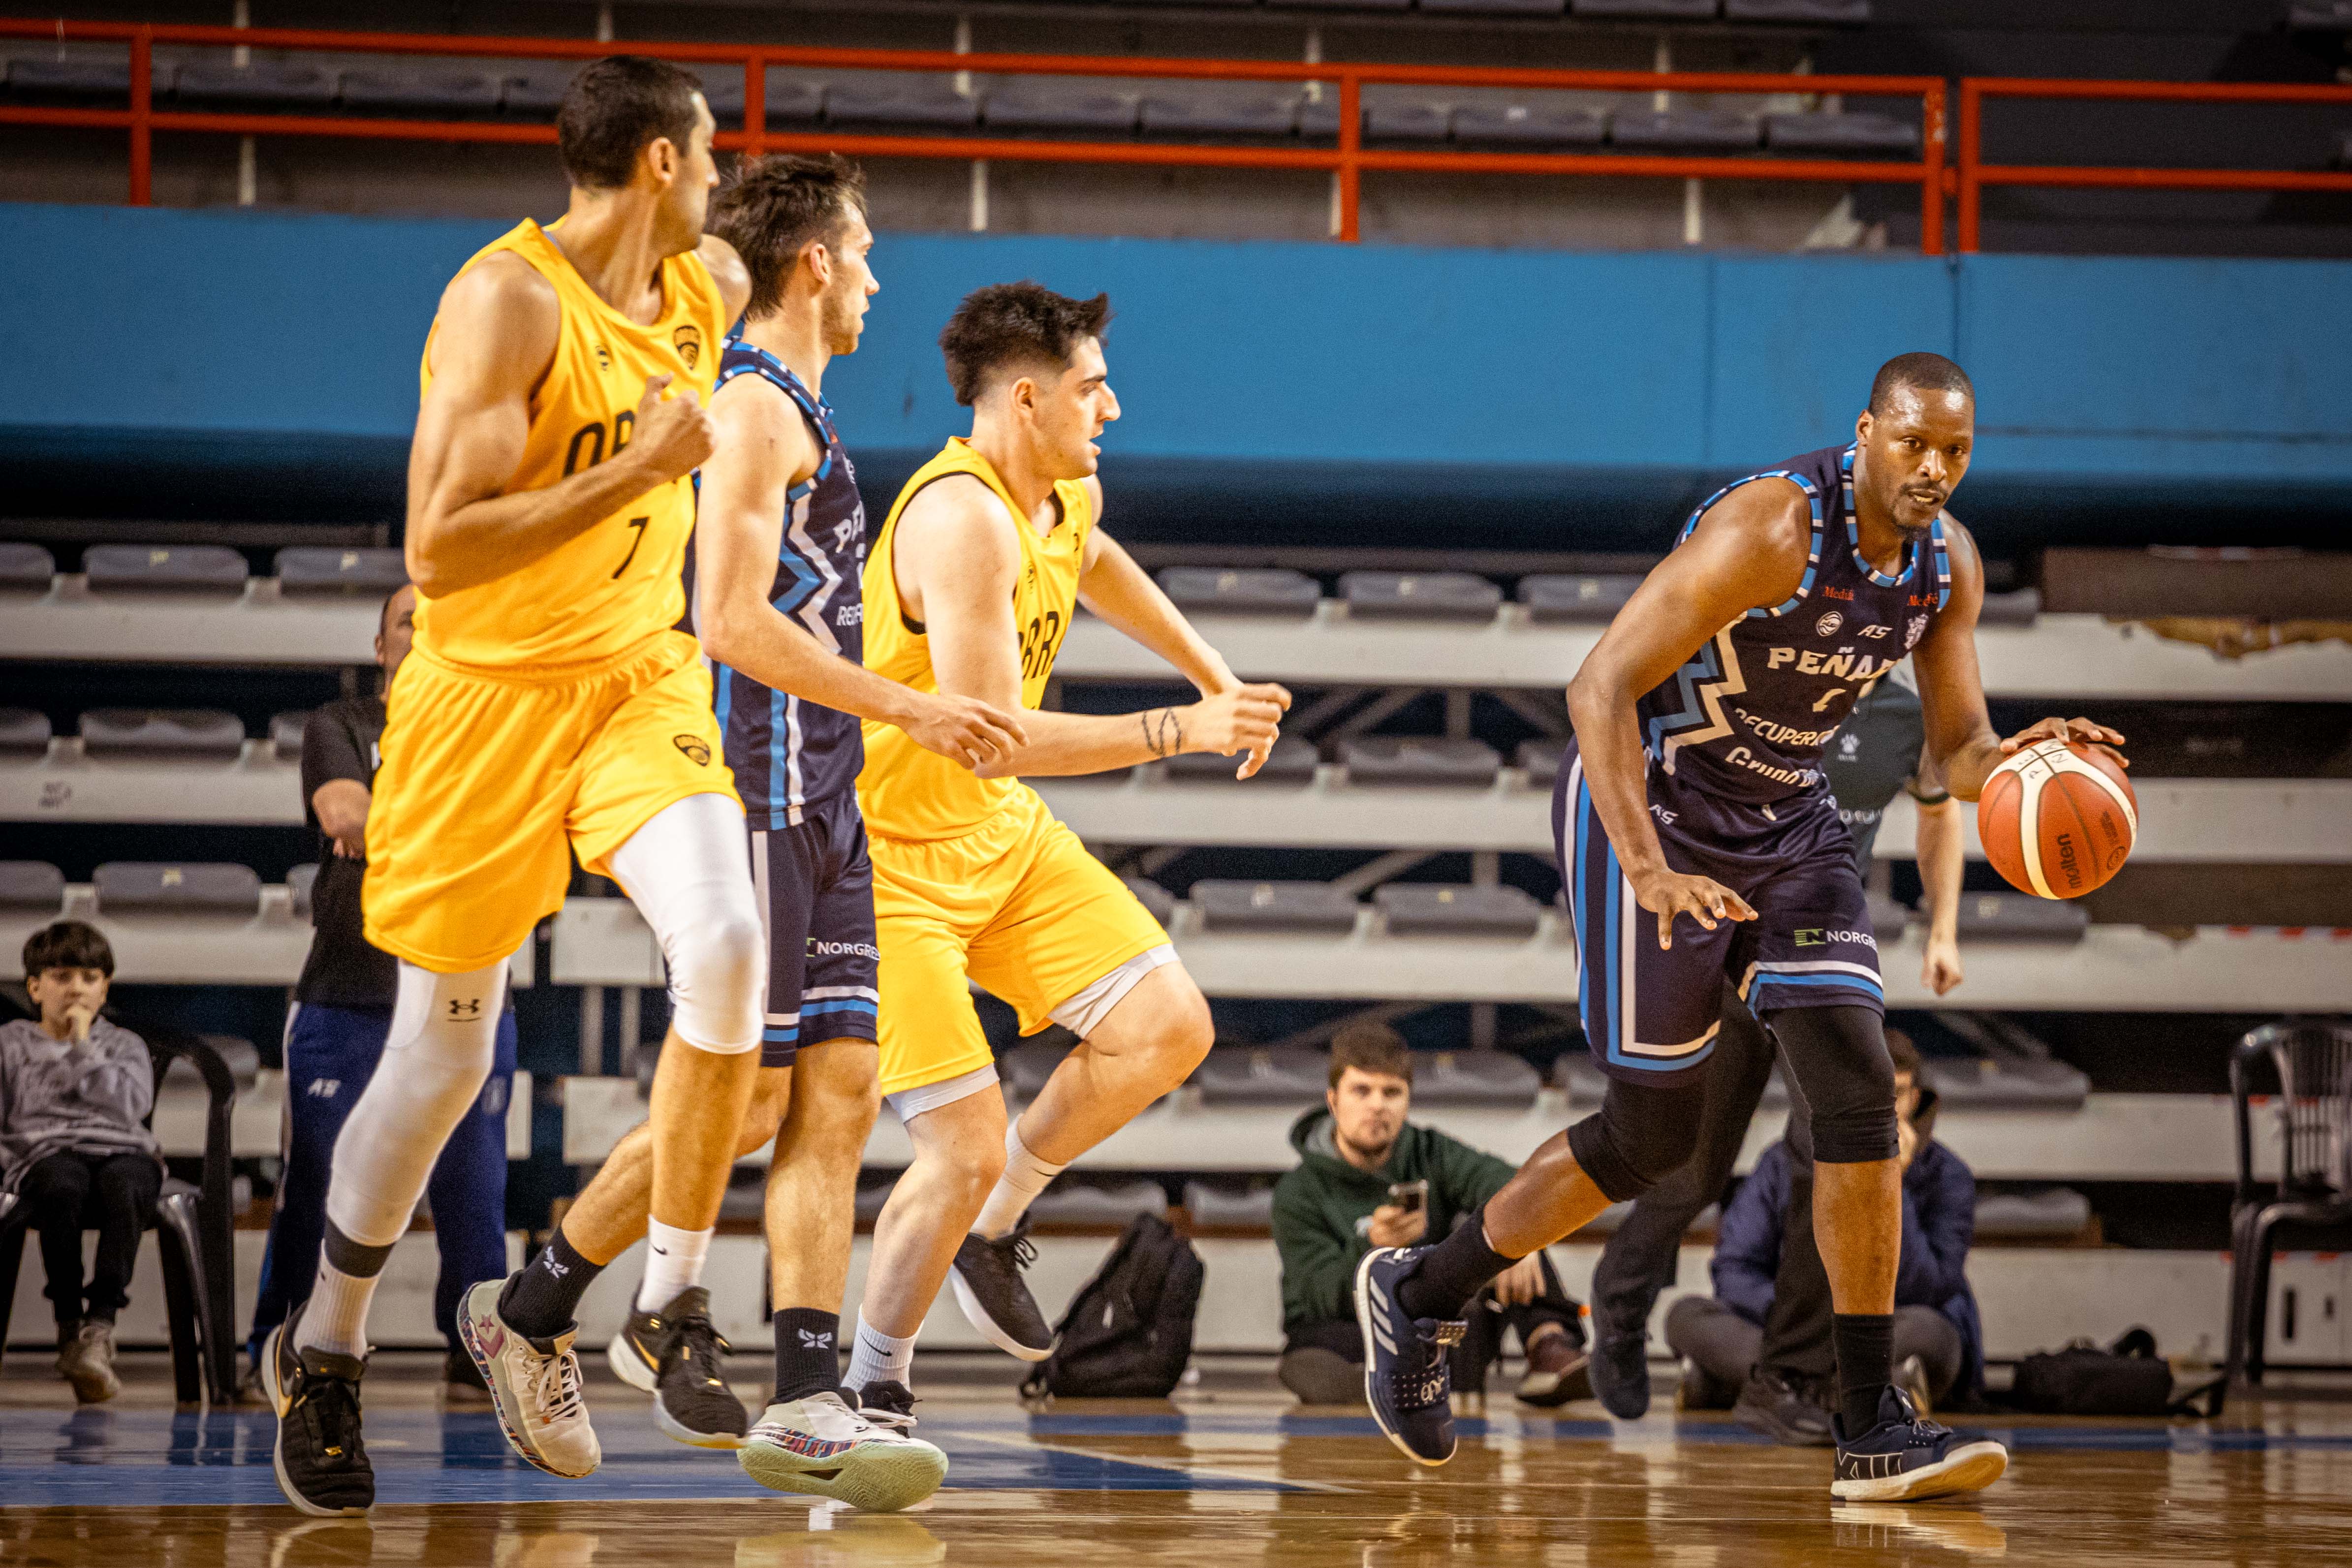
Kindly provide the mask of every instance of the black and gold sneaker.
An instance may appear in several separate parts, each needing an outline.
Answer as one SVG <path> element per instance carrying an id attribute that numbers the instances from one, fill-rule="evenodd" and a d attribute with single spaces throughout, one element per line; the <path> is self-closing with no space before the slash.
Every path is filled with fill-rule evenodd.
<path id="1" fill-rule="evenodd" d="M 733 1448 L 740 1447 L 751 1424 L 749 1414 L 725 1381 L 724 1354 L 730 1348 L 709 1321 L 708 1289 L 691 1286 L 657 1311 L 648 1313 L 633 1311 L 623 1331 L 608 1346 L 608 1358 L 624 1381 L 654 1394 L 656 1422 L 667 1436 L 693 1447 Z"/>
<path id="2" fill-rule="evenodd" d="M 315 1350 L 296 1351 L 292 1341 L 303 1310 L 299 1306 L 266 1341 L 261 1363 L 264 1388 L 278 1420 L 273 1455 L 275 1477 L 287 1500 L 304 1513 L 325 1517 L 365 1515 L 374 1501 L 374 1480 L 361 1433 L 360 1384 L 365 1371 L 364 1358 Z"/>

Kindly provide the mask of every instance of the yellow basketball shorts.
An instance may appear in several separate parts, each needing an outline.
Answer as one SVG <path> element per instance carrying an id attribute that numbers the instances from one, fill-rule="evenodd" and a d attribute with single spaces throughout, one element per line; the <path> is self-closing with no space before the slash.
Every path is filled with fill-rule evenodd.
<path id="1" fill-rule="evenodd" d="M 735 795 L 712 705 L 712 683 L 692 637 L 666 630 L 603 663 L 541 671 L 453 666 L 417 648 L 401 664 L 393 684 L 367 827 L 368 865 L 362 892 L 365 936 L 376 946 L 433 973 L 456 973 L 491 965 L 517 951 L 536 923 L 562 907 L 574 852 L 589 872 L 608 875 L 607 858 L 666 806 L 696 794 Z"/>
<path id="2" fill-rule="evenodd" d="M 1160 924 L 1131 893 L 1025 785 L 1001 816 L 968 835 L 940 840 L 895 839 L 868 832 L 878 948 L 880 1088 L 885 1096 L 937 1083 L 990 1065 L 992 1058 L 970 994 L 969 981 L 1016 1008 L 1024 1035 L 1045 1029 L 1055 1009 L 1127 963 L 1170 941 Z"/>

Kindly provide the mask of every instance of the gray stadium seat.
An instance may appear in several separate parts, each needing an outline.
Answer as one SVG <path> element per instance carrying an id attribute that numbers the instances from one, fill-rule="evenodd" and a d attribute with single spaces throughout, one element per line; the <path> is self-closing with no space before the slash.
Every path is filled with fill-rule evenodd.
<path id="1" fill-rule="evenodd" d="M 2000 594 L 1988 593 L 1984 595 L 1979 617 L 1979 625 L 2031 626 L 2035 623 L 2041 609 L 2041 595 L 2037 588 L 2026 588 Z"/>
<path id="2" fill-rule="evenodd" d="M 737 129 L 742 125 L 745 104 L 744 75 L 741 69 L 722 65 L 704 65 L 696 72 L 702 84 L 703 97 L 717 124 L 723 129 Z"/>
<path id="3" fill-rule="evenodd" d="M 309 711 L 297 710 L 278 713 L 271 718 L 268 734 L 278 757 L 289 761 L 299 761 L 302 748 L 305 728 L 310 715 Z"/>
<path id="4" fill-rule="evenodd" d="M 385 65 L 342 72 L 339 96 L 345 110 L 410 118 L 435 118 L 487 115 L 499 111 L 506 86 L 502 78 L 484 70 L 447 70 Z"/>
<path id="5" fill-rule="evenodd" d="M 1339 9 L 1381 11 L 1403 11 L 1411 8 L 1412 0 L 1280 0 L 1286 8 L 1307 9 Z M 1336 88 L 1327 87 L 1327 91 L 1336 94 Z"/>
<path id="6" fill-rule="evenodd" d="M 1620 110 L 1612 116 L 1610 140 L 1619 146 L 1648 152 L 1727 152 L 1753 149 L 1759 143 L 1760 129 L 1755 118 L 1733 112 L 1709 110 Z"/>
<path id="7" fill-rule="evenodd" d="M 100 100 L 127 100 L 130 88 L 130 67 L 126 60 L 16 58 L 9 62 L 5 80 L 11 95 L 22 100 L 84 104 Z M 170 87 L 167 69 L 157 69 L 152 89 L 159 96 Z"/>
<path id="8" fill-rule="evenodd" d="M 0 708 L 0 753 L 37 756 L 47 752 L 53 732 L 50 721 L 45 712 L 16 708 Z"/>
<path id="9" fill-rule="evenodd" d="M 996 1059 L 1000 1079 L 1012 1096 L 1024 1101 L 1034 1099 L 1067 1054 L 1067 1045 L 1034 1039 L 1022 1041 Z"/>
<path id="10" fill-rule="evenodd" d="M 246 66 L 184 65 L 178 70 L 174 96 L 181 108 L 213 112 L 252 110 L 325 112 L 334 103 L 337 83 L 334 74 L 313 65 L 262 63 Z"/>
<path id="11" fill-rule="evenodd" d="M 1645 20 L 1691 20 L 1711 18 L 1717 15 L 1721 0 L 1571 0 L 1571 13 L 1580 17 L 1633 18 Z"/>
<path id="12" fill-rule="evenodd" d="M 1429 785 L 1482 789 L 1494 784 L 1502 763 L 1498 753 L 1482 742 L 1412 736 L 1366 736 L 1349 739 L 1340 745 L 1340 760 L 1347 767 L 1351 784 L 1372 785 Z"/>
<path id="13" fill-rule="evenodd" d="M 251 1089 L 261 1067 L 259 1051 L 252 1042 L 239 1037 L 206 1033 L 199 1037 L 219 1057 L 240 1089 Z M 205 1079 L 194 1058 L 184 1055 L 173 1055 L 165 1068 L 162 1087 L 192 1093 L 205 1093 Z"/>
<path id="14" fill-rule="evenodd" d="M 1871 18 L 1870 0 L 1725 0 L 1724 14 L 1727 20 L 1849 26 L 1867 24 Z"/>
<path id="15" fill-rule="evenodd" d="M 1764 116 L 1765 145 L 1775 150 L 1819 153 L 1856 153 L 1901 157 L 1916 157 L 1921 140 L 1917 126 L 1886 116 L 1864 112 L 1835 113 L 1773 113 Z"/>
<path id="16" fill-rule="evenodd" d="M 559 61 L 532 64 L 507 74 L 501 106 L 506 114 L 534 119 L 553 119 L 574 76 L 585 62 Z"/>
<path id="17" fill-rule="evenodd" d="M 1164 926 L 1173 918 L 1177 901 L 1173 894 L 1158 883 L 1142 878 L 1130 877 L 1123 879 L 1124 883 L 1150 914 Z"/>
<path id="18" fill-rule="evenodd" d="M 835 126 L 936 130 L 969 130 L 979 122 L 979 100 L 956 94 L 951 80 L 940 75 L 904 79 L 860 79 L 831 82 L 826 94 L 825 121 Z"/>
<path id="19" fill-rule="evenodd" d="M 1532 1066 L 1517 1056 L 1500 1051 L 1446 1052 L 1415 1055 L 1412 1101 L 1417 1106 L 1485 1106 L 1509 1109 L 1531 1106 L 1541 1088 L 1541 1077 Z"/>
<path id="20" fill-rule="evenodd" d="M 44 862 L 23 860 L 0 860 L 0 908 L 57 911 L 62 908 L 66 885 L 62 873 L 53 865 Z"/>
<path id="21" fill-rule="evenodd" d="M 1391 883 L 1373 889 L 1373 903 L 1385 916 L 1389 932 L 1398 935 L 1425 934 L 1524 938 L 1534 936 L 1538 929 L 1542 908 L 1532 897 L 1516 887 L 1407 883 Z"/>
<path id="22" fill-rule="evenodd" d="M 311 918 L 311 897 L 320 868 L 317 863 L 307 863 L 290 868 L 286 881 L 290 892 L 292 910 L 296 918 L 307 921 Z"/>
<path id="23" fill-rule="evenodd" d="M 814 125 L 823 119 L 826 92 L 825 81 L 773 68 L 767 74 L 763 86 L 766 122 L 771 128 L 789 124 Z"/>
<path id="24" fill-rule="evenodd" d="M 2078 902 L 2046 900 L 2021 892 L 1967 892 L 1961 896 L 1958 923 L 1959 938 L 1964 944 L 1970 941 L 2038 941 L 2070 943 L 2080 941 L 2090 924 L 2087 912 Z"/>
<path id="25" fill-rule="evenodd" d="M 1255 788 L 1272 784 L 1311 784 L 1320 758 L 1314 744 L 1301 738 L 1286 736 L 1277 739 L 1266 763 L 1248 783 Z M 1214 781 L 1235 782 L 1235 772 L 1243 761 L 1242 755 L 1226 756 L 1211 752 L 1185 752 L 1169 758 L 1165 765 L 1170 778 L 1189 783 Z"/>
<path id="26" fill-rule="evenodd" d="M 1463 143 L 1527 147 L 1597 146 L 1605 140 L 1607 122 L 1605 115 L 1588 109 L 1519 104 L 1474 103 L 1458 105 L 1452 113 L 1453 138 Z"/>
<path id="27" fill-rule="evenodd" d="M 1556 783 L 1566 743 L 1557 739 L 1543 737 L 1522 742 L 1517 750 L 1516 760 L 1518 766 L 1526 772 L 1529 786 L 1549 790 Z"/>
<path id="28" fill-rule="evenodd" d="M 1367 138 L 1387 142 L 1443 142 L 1449 134 L 1452 108 L 1444 102 L 1425 100 L 1382 97 L 1363 104 L 1363 132 Z M 1422 0 L 1421 7 L 1423 11 L 1485 9 L 1521 9 L 1516 0 L 1488 0 L 1482 5 L 1464 4 L 1454 0 Z M 1558 0 L 1549 0 L 1549 9 L 1555 14 L 1560 9 Z M 1546 9 L 1547 0 L 1535 0 L 1535 9 Z"/>
<path id="29" fill-rule="evenodd" d="M 982 110 L 982 120 L 989 128 L 996 130 L 1082 132 L 1119 136 L 1133 134 L 1139 123 L 1140 101 L 1139 94 L 1081 82 L 1041 79 L 990 94 Z"/>
<path id="30" fill-rule="evenodd" d="M 85 553 L 85 569 L 91 590 L 101 592 L 143 591 L 240 593 L 250 575 L 245 558 L 238 551 L 220 545 L 154 545 L 103 544 L 90 547 Z"/>
<path id="31" fill-rule="evenodd" d="M 100 910 L 109 915 L 126 913 L 206 913 L 251 915 L 258 910 L 260 893 L 259 877 L 247 866 L 221 863 L 107 862 L 97 867 L 93 878 Z"/>
<path id="32" fill-rule="evenodd" d="M 1200 1090 L 1203 1104 L 1308 1104 L 1321 1101 L 1328 1086 L 1328 1058 L 1322 1052 L 1304 1047 L 1227 1047 L 1213 1048 L 1188 1080 Z"/>
<path id="33" fill-rule="evenodd" d="M 1169 1208 L 1165 1190 L 1156 1182 L 1139 1179 L 1060 1177 L 1031 1205 L 1030 1215 L 1042 1225 L 1125 1226 L 1140 1214 L 1164 1217 Z"/>
<path id="34" fill-rule="evenodd" d="M 1578 1102 L 1598 1101 L 1604 1093 L 1609 1079 L 1590 1052 L 1568 1052 L 1559 1058 L 1554 1067 L 1554 1076 L 1560 1086 Z"/>
<path id="35" fill-rule="evenodd" d="M 0 543 L 0 590 L 47 591 L 57 572 L 54 558 L 46 548 L 37 544 L 18 542 Z"/>
<path id="36" fill-rule="evenodd" d="M 297 546 L 278 550 L 272 566 L 284 595 L 343 594 L 387 595 L 409 581 L 403 551 L 394 548 L 354 548 Z"/>
<path id="37" fill-rule="evenodd" d="M 1353 616 L 1400 618 L 1490 620 L 1500 605 L 1500 587 L 1486 578 L 1462 573 L 1409 573 L 1359 571 L 1345 573 L 1339 580 L 1340 594 Z"/>
<path id="38" fill-rule="evenodd" d="M 1547 574 L 1525 576 L 1518 584 L 1516 598 L 1528 607 L 1530 620 L 1539 623 L 1605 623 L 1611 620 L 1644 579 L 1631 574 Z"/>
<path id="39" fill-rule="evenodd" d="M 1867 909 L 1873 933 L 1883 946 L 1899 940 L 1907 927 L 1910 912 L 1906 907 L 1890 897 L 1874 892 L 1866 893 Z"/>
<path id="40" fill-rule="evenodd" d="M 1194 1228 L 1248 1229 L 1261 1230 L 1270 1226 L 1274 1204 L 1273 1187 L 1256 1184 L 1241 1190 L 1196 1180 L 1188 1182 L 1183 1190 L 1184 1207 Z"/>
<path id="41" fill-rule="evenodd" d="M 175 757 L 233 760 L 240 754 L 246 736 L 241 721 L 232 713 L 212 710 L 100 709 L 81 713 L 79 727 L 85 752 L 90 755 L 164 755 Z"/>
<path id="42" fill-rule="evenodd" d="M 1979 1194 L 1975 1206 L 1975 1237 L 1979 1242 L 1989 1239 L 2042 1239 L 2071 1237 L 2081 1234 L 2093 1221 L 2093 1208 L 2086 1196 L 2070 1188 L 2056 1187 L 2028 1194 Z"/>
<path id="43" fill-rule="evenodd" d="M 1213 930 L 1311 931 L 1343 933 L 1353 930 L 1361 906 L 1348 894 L 1323 882 L 1202 879 L 1192 884 L 1189 899 L 1201 914 L 1204 926 Z"/>
<path id="44" fill-rule="evenodd" d="M 2056 1059 L 2023 1058 L 1935 1057 L 1925 1060 L 1926 1072 L 1946 1107 L 1977 1109 L 2080 1109 L 2091 1089 L 2088 1079 L 2078 1070 Z"/>
<path id="45" fill-rule="evenodd" d="M 1313 615 L 1321 595 L 1316 580 L 1301 573 L 1286 569 L 1171 567 L 1157 573 L 1157 584 L 1175 605 L 1188 611 L 1276 615 L 1301 617 Z"/>
<path id="46" fill-rule="evenodd" d="M 1559 16 L 1565 10 L 1565 0 L 1419 0 L 1420 9 L 1429 13 L 1532 15 Z"/>
<path id="47" fill-rule="evenodd" d="M 1189 139 L 1231 137 L 1287 137 L 1297 129 L 1300 104 L 1299 95 L 1287 91 L 1181 91 L 1170 89 L 1146 96 L 1141 104 L 1140 127 L 1145 134 Z"/>

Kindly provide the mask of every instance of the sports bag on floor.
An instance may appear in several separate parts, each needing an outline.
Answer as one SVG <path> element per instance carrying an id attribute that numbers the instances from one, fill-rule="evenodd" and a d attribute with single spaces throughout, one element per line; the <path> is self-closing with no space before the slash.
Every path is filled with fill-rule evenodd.
<path id="1" fill-rule="evenodd" d="M 2172 1368 L 2157 1352 L 2154 1338 L 2146 1329 L 2135 1328 L 2105 1350 L 2082 1341 L 2059 1352 L 2032 1354 L 2020 1362 L 2008 1402 L 2028 1412 L 2068 1415 L 2165 1415 L 2174 1408 Z"/>
<path id="2" fill-rule="evenodd" d="M 1178 1385 L 1192 1353 L 1195 1315 L 1204 1278 L 1203 1264 L 1192 1246 L 1159 1216 L 1142 1214 L 1135 1218 L 1094 1278 L 1077 1293 L 1057 1326 L 1054 1351 L 1021 1385 L 1026 1396 L 1164 1398 Z"/>

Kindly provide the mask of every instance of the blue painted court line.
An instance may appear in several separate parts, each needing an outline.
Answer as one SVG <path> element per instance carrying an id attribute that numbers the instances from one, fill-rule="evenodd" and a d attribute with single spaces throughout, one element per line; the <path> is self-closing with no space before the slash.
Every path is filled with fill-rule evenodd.
<path id="1" fill-rule="evenodd" d="M 271 1505 L 282 1501 L 270 1465 L 275 1422 L 267 1412 L 180 1413 L 89 1409 L 73 1413 L 11 1412 L 0 1427 L 0 1499 L 23 1506 Z M 376 1469 L 379 1500 L 385 1504 L 775 1498 L 741 1473 L 730 1456 L 690 1449 L 663 1437 L 645 1416 L 600 1418 L 604 1463 L 587 1480 L 566 1480 L 532 1469 L 511 1453 L 490 1414 L 389 1410 L 368 1417 L 367 1447 Z M 935 1436 L 950 1458 L 950 1485 L 961 1489 L 1192 1491 L 1270 1491 L 1293 1489 L 1280 1481 L 1199 1473 L 1132 1460 L 979 1440 L 960 1441 L 944 1420 Z"/>

